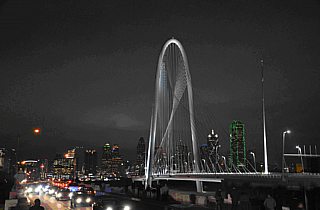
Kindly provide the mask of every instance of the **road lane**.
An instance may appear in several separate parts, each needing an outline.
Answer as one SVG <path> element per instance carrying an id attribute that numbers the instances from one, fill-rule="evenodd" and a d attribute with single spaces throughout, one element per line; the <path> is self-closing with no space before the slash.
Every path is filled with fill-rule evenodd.
<path id="1" fill-rule="evenodd" d="M 47 195 L 42 194 L 40 195 L 35 195 L 29 194 L 28 197 L 32 202 L 32 204 L 34 200 L 38 198 L 41 200 L 41 204 L 45 209 L 46 210 L 70 210 L 70 201 L 57 201 L 54 197 Z M 90 210 L 93 208 L 89 207 L 77 207 L 72 209 L 76 210 Z"/>

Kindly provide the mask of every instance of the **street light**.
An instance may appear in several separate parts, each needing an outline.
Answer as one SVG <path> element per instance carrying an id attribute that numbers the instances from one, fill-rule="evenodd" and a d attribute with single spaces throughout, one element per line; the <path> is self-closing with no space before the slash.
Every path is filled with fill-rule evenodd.
<path id="1" fill-rule="evenodd" d="M 289 130 L 287 130 L 283 132 L 283 137 L 282 141 L 283 139 L 282 146 L 282 176 L 284 174 L 285 162 L 284 156 L 284 152 L 285 138 L 286 134 L 290 134 L 292 132 Z"/>
<path id="2" fill-rule="evenodd" d="M 300 153 L 301 162 L 302 166 L 302 173 L 304 173 L 304 167 L 302 155 L 301 147 L 298 145 L 297 144 L 296 149 L 298 149 L 298 153 Z"/>
<path id="3" fill-rule="evenodd" d="M 256 170 L 256 162 L 255 153 L 253 152 L 248 153 L 251 154 L 253 156 L 254 166 L 255 172 Z"/>
<path id="4" fill-rule="evenodd" d="M 225 169 L 227 170 L 227 165 L 225 156 L 221 156 L 224 162 Z"/>
<path id="5" fill-rule="evenodd" d="M 39 128 L 35 128 L 34 127 L 33 132 L 35 135 L 39 135 L 41 131 L 41 129 Z"/>
<path id="6" fill-rule="evenodd" d="M 173 154 L 170 158 L 170 165 L 171 163 L 170 167 L 169 165 L 170 173 L 172 173 L 174 169 L 174 159 L 173 161 L 174 156 Z"/>
<path id="7" fill-rule="evenodd" d="M 188 161 L 187 159 L 188 165 L 188 171 L 191 172 L 191 169 L 190 164 L 191 162 L 191 166 L 193 166 L 192 161 L 190 161 L 190 156 L 191 152 L 188 152 Z M 192 167 L 192 168 L 193 168 L 194 167 Z"/>
<path id="8" fill-rule="evenodd" d="M 21 134 L 23 135 L 19 134 L 17 136 L 17 149 L 16 151 L 17 161 L 20 161 L 20 146 L 21 136 L 24 136 L 30 132 L 30 129 L 28 133 Z M 41 129 L 39 128 L 33 128 L 32 133 L 33 131 L 33 135 L 36 135 L 34 136 L 40 135 L 41 131 Z"/>
<path id="9" fill-rule="evenodd" d="M 205 159 L 202 159 L 203 163 L 203 170 L 206 171 L 205 169 L 206 161 Z"/>

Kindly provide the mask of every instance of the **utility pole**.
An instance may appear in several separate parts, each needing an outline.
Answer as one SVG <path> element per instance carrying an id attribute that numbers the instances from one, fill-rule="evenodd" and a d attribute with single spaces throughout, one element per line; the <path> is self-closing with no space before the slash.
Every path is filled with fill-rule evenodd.
<path id="1" fill-rule="evenodd" d="M 261 72 L 262 78 L 261 83 L 262 81 L 262 105 L 263 123 L 263 127 L 264 151 L 264 172 L 265 174 L 269 173 L 268 170 L 268 165 L 267 148 L 267 144 L 266 127 L 266 123 L 265 110 L 264 93 L 264 62 L 262 58 L 261 60 Z"/>

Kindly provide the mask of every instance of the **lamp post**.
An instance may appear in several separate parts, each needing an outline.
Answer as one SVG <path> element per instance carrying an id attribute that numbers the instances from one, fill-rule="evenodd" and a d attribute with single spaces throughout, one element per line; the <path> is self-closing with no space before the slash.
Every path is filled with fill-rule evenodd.
<path id="1" fill-rule="evenodd" d="M 187 159 L 188 157 L 187 163 L 188 161 L 188 172 L 192 172 L 191 171 L 190 162 L 192 167 L 192 161 L 190 161 L 190 156 L 191 152 L 188 152 L 188 156 Z"/>
<path id="2" fill-rule="evenodd" d="M 21 135 L 22 134 L 18 133 L 17 138 L 17 149 L 16 151 L 17 161 L 20 161 L 20 147 Z M 40 135 L 41 131 L 41 129 L 39 128 L 33 128 L 32 132 L 34 136 L 36 136 Z M 30 132 L 30 130 L 28 133 L 24 133 L 23 136 L 24 136 Z"/>
<path id="3" fill-rule="evenodd" d="M 298 149 L 298 155 L 300 153 L 301 162 L 302 166 L 302 173 L 304 173 L 304 167 L 302 155 L 301 147 L 299 145 L 295 147 L 297 148 L 295 149 Z"/>
<path id="4" fill-rule="evenodd" d="M 282 139 L 283 140 L 282 143 L 282 177 L 284 173 L 285 163 L 284 154 L 284 150 L 285 140 L 286 134 L 290 134 L 292 132 L 289 130 L 287 130 L 283 132 Z"/>
<path id="5" fill-rule="evenodd" d="M 170 158 L 170 165 L 171 163 L 170 167 L 169 165 L 170 173 L 172 173 L 174 169 L 174 159 L 173 161 L 174 156 L 172 155 Z"/>
<path id="6" fill-rule="evenodd" d="M 206 160 L 204 159 L 202 159 L 203 163 L 203 169 L 206 173 L 205 165 L 206 167 Z"/>
<path id="7" fill-rule="evenodd" d="M 267 148 L 267 143 L 266 124 L 265 107 L 264 89 L 264 61 L 265 60 L 261 59 L 261 74 L 262 92 L 262 110 L 263 126 L 263 130 L 264 148 L 264 173 L 267 174 L 269 173 L 268 169 L 268 165 Z"/>
<path id="8" fill-rule="evenodd" d="M 256 162 L 255 153 L 253 152 L 248 153 L 251 154 L 253 157 L 254 167 L 255 172 L 256 170 Z"/>
<path id="9" fill-rule="evenodd" d="M 224 162 L 225 169 L 227 169 L 227 165 L 225 156 L 221 156 Z"/>

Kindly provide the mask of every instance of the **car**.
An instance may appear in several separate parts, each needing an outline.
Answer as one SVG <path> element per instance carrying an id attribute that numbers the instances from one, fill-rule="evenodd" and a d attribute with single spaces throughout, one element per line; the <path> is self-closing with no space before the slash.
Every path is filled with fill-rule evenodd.
<path id="1" fill-rule="evenodd" d="M 70 200 L 70 196 L 71 196 L 69 189 L 59 189 L 56 193 L 55 198 L 56 196 L 56 200 L 60 201 L 61 200 Z"/>
<path id="2" fill-rule="evenodd" d="M 59 188 L 55 186 L 53 186 L 49 188 L 48 191 L 48 195 L 55 197 L 56 196 L 56 192 L 59 191 Z"/>
<path id="3" fill-rule="evenodd" d="M 27 185 L 25 189 L 26 194 L 28 195 L 29 194 L 34 194 L 38 195 L 40 192 L 42 188 L 42 187 L 41 185 L 29 184 L 31 185 Z"/>
<path id="4" fill-rule="evenodd" d="M 88 194 L 84 191 L 75 191 L 70 194 L 71 196 L 71 200 L 73 207 L 86 206 L 87 206 L 91 207 L 94 202 L 94 195 Z"/>
<path id="5" fill-rule="evenodd" d="M 86 187 L 82 185 L 83 186 L 80 185 L 78 189 L 79 189 L 79 191 L 85 192 L 87 194 L 93 195 L 94 197 L 95 193 L 95 192 L 93 188 L 91 187 Z"/>
<path id="6" fill-rule="evenodd" d="M 106 196 L 100 196 L 102 197 L 98 197 L 92 206 L 93 208 L 93 210 L 133 210 L 133 206 L 131 202 L 127 200 L 125 200 L 118 198 Z"/>

